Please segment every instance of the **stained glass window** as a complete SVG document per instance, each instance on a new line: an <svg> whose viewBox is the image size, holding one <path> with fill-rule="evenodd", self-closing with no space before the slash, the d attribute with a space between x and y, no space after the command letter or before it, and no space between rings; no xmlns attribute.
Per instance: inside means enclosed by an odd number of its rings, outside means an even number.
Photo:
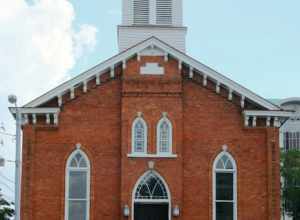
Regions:
<svg viewBox="0 0 300 220"><path fill-rule="evenodd" d="M167 118L164 118L159 121L157 129L157 134L158 142L157 140L158 148L158 153L173 153L171 152L172 146L172 126L170 122Z"/></svg>
<svg viewBox="0 0 300 220"><path fill-rule="evenodd" d="M145 122L142 118L138 118L134 121L133 126L133 147L133 153L146 153L147 143L147 127Z"/></svg>

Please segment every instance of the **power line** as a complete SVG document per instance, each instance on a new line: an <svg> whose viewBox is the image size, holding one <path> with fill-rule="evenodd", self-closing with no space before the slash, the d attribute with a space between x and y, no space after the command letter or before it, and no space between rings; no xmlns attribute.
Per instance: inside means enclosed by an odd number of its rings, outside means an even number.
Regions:
<svg viewBox="0 0 300 220"><path fill-rule="evenodd" d="M0 172L0 176L1 176L6 180L9 182L14 184L15 182L7 177L3 174Z"/></svg>
<svg viewBox="0 0 300 220"><path fill-rule="evenodd" d="M7 188L9 190L14 193L14 190L7 184L1 181L0 180L0 184L1 184Z"/></svg>
<svg viewBox="0 0 300 220"><path fill-rule="evenodd" d="M12 134L5 132L1 132L0 130L0 134L7 136L14 137L16 136L13 134Z"/></svg>

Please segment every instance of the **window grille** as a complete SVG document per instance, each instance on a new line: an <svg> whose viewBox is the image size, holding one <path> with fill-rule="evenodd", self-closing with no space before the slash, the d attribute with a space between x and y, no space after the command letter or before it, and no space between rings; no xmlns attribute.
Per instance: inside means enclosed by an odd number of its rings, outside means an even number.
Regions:
<svg viewBox="0 0 300 220"><path fill-rule="evenodd" d="M157 153L160 154L168 154L172 153L172 125L168 118L164 116L158 123L157 128Z"/></svg>
<svg viewBox="0 0 300 220"><path fill-rule="evenodd" d="M89 172L90 174L89 166L89 162L84 154L80 150L76 150L70 157L67 164L66 183L66 212L65 220L88 220L89 218L89 177L90 179Z"/></svg>
<svg viewBox="0 0 300 220"><path fill-rule="evenodd" d="M285 151L294 150L300 150L300 131L298 132L285 132L284 135L284 147Z"/></svg>
<svg viewBox="0 0 300 220"><path fill-rule="evenodd" d="M155 173L151 172L149 172L141 181L138 186L135 195L135 199L150 200L157 200L168 199L168 193L165 186L163 182Z"/></svg>
<svg viewBox="0 0 300 220"><path fill-rule="evenodd" d="M159 152L162 153L170 153L170 139L171 133L170 129L171 129L168 121L164 120L160 123L159 130Z"/></svg>
<svg viewBox="0 0 300 220"><path fill-rule="evenodd" d="M133 123L133 128L132 132L133 134L132 138L133 146L133 153L146 153L147 143L147 127L145 121L141 118L137 118Z"/></svg>
<svg viewBox="0 0 300 220"><path fill-rule="evenodd" d="M236 206L237 208L236 201L236 167L234 161L228 153L222 152L217 158L214 164L214 220L222 220L226 219L231 220L236 220Z"/></svg>

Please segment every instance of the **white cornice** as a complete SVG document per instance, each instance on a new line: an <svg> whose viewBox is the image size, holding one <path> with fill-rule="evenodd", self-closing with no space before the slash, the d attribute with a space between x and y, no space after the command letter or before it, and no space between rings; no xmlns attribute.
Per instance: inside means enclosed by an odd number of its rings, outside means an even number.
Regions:
<svg viewBox="0 0 300 220"><path fill-rule="evenodd" d="M129 59L133 56L139 53L146 48L150 46L154 46L164 51L176 59L181 63L182 62L191 67L195 70L195 73L201 74L227 88L231 91L249 100L266 109L271 110L280 110L280 107L276 105L261 97L235 82L226 77L214 70L192 58L178 50L170 46L164 42L154 37L152 37L126 50L94 67L72 79L62 84L30 102L23 107L37 107L56 97L60 97L63 93L64 94L71 89L69 88L74 88L89 80L94 78L100 74L102 74L108 71L113 67L119 64L123 64Z"/></svg>
<svg viewBox="0 0 300 220"><path fill-rule="evenodd" d="M257 125L257 118L259 118L265 120L265 126L268 127L279 127L283 125L287 120L295 115L295 113L290 111L266 111L250 110L246 110L243 112L244 116L244 123L245 127L256 127ZM272 125L271 123L272 120Z"/></svg>
<svg viewBox="0 0 300 220"><path fill-rule="evenodd" d="M36 124L37 122L37 116L40 116L44 118L44 122L48 125L50 125L52 120L54 125L58 125L59 116L60 110L60 108L25 108L20 107L18 108L14 107L10 107L9 109L11 113L15 118L18 113L20 115L22 124L24 125L30 123L29 116L31 116L31 120L32 124Z"/></svg>
<svg viewBox="0 0 300 220"><path fill-rule="evenodd" d="M294 114L294 112L288 111L263 111L249 110L245 110L244 113L245 116L249 116L262 117L275 117L288 118L293 116Z"/></svg>
<svg viewBox="0 0 300 220"><path fill-rule="evenodd" d="M60 108L28 108L24 107L20 108L10 107L9 109L12 114L16 114L16 113L18 109L19 113L24 114L55 114L60 112Z"/></svg>

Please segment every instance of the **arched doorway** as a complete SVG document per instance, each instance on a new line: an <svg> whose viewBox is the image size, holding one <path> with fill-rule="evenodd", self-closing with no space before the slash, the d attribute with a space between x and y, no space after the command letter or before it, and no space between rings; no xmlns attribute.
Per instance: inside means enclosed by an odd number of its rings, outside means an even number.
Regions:
<svg viewBox="0 0 300 220"><path fill-rule="evenodd" d="M167 185L163 178L155 171L148 171L138 180L133 191L132 198L133 196L132 203L132 220L170 220L171 212L171 202L170 193Z"/></svg>

